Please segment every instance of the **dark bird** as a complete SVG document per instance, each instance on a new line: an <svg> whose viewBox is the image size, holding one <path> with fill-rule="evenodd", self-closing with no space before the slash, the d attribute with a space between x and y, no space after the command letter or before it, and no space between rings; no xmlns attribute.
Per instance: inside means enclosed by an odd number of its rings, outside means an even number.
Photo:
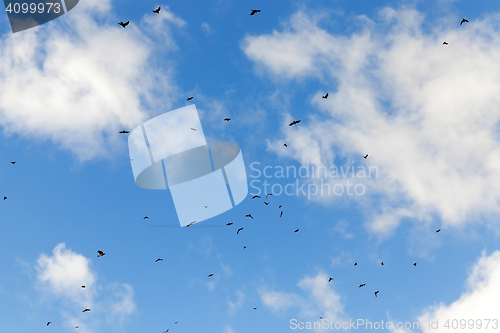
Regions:
<svg viewBox="0 0 500 333"><path fill-rule="evenodd" d="M82 311L83 312L88 312L92 310L87 308Z"/></svg>
<svg viewBox="0 0 500 333"><path fill-rule="evenodd" d="M11 164L15 164L17 162L15 161L11 161Z"/></svg>
<svg viewBox="0 0 500 333"><path fill-rule="evenodd" d="M250 15L253 15L259 12L261 12L261 10L252 9Z"/></svg>
<svg viewBox="0 0 500 333"><path fill-rule="evenodd" d="M152 10L153 13L159 14L161 9L161 6L159 6L156 10Z"/></svg>
<svg viewBox="0 0 500 333"><path fill-rule="evenodd" d="M277 208L281 208L283 206L281 205Z"/></svg>
<svg viewBox="0 0 500 333"><path fill-rule="evenodd" d="M366 285L367 284L360 284L359 287L360 288Z"/></svg>
<svg viewBox="0 0 500 333"><path fill-rule="evenodd" d="M445 41L444 40L443 45L447 45L449 44Z"/></svg>
<svg viewBox="0 0 500 333"><path fill-rule="evenodd" d="M382 260L381 265L384 265L383 261Z"/></svg>
<svg viewBox="0 0 500 333"><path fill-rule="evenodd" d="M85 288L85 285L82 285L81 288Z"/></svg>
<svg viewBox="0 0 500 333"><path fill-rule="evenodd" d="M155 260L155 262L162 261L164 260L161 258L159 258Z"/></svg>
<svg viewBox="0 0 500 333"><path fill-rule="evenodd" d="M328 282L332 282L330 281L334 280L331 276L328 281Z"/></svg>
<svg viewBox="0 0 500 333"><path fill-rule="evenodd" d="M287 145L288 144L284 143L284 147L287 147Z"/></svg>
<svg viewBox="0 0 500 333"><path fill-rule="evenodd" d="M283 211L281 211L280 216L281 218L283 214Z"/></svg>
<svg viewBox="0 0 500 333"><path fill-rule="evenodd" d="M329 94L327 92L326 95L322 96L322 98L327 99Z"/></svg>
<svg viewBox="0 0 500 333"><path fill-rule="evenodd" d="M129 132L130 131L123 130L118 133L123 134L128 134Z"/></svg>
<svg viewBox="0 0 500 333"><path fill-rule="evenodd" d="M75 326L75 329L78 329L78 326Z"/></svg>
<svg viewBox="0 0 500 333"><path fill-rule="evenodd" d="M267 200L268 196L272 195L272 193L271 193L267 193L266 198Z"/></svg>
<svg viewBox="0 0 500 333"><path fill-rule="evenodd" d="M357 262L356 263L355 261L354 266L357 266Z"/></svg>
<svg viewBox="0 0 500 333"><path fill-rule="evenodd" d="M196 223L196 221L194 221L190 222L190 223L185 226L188 227Z"/></svg>
<svg viewBox="0 0 500 333"><path fill-rule="evenodd" d="M263 202L266 204L264 205L269 205L269 203L267 202Z"/></svg>
<svg viewBox="0 0 500 333"><path fill-rule="evenodd" d="M292 121L289 125L290 126L292 126L296 124L300 123L301 120L296 120Z"/></svg>
<svg viewBox="0 0 500 333"><path fill-rule="evenodd" d="M47 326L49 326L51 323L52 322L47 322Z"/></svg>
<svg viewBox="0 0 500 333"><path fill-rule="evenodd" d="M165 333L169 332L169 329L168 329L163 332Z"/></svg>
<svg viewBox="0 0 500 333"><path fill-rule="evenodd" d="M251 198L253 199L258 198L262 198L260 196L256 195Z"/></svg>
<svg viewBox="0 0 500 333"><path fill-rule="evenodd" d="M129 25L130 21L128 21L124 23L122 22L117 23L122 26L124 28Z"/></svg>
<svg viewBox="0 0 500 333"><path fill-rule="evenodd" d="M177 324L178 322L177 321L173 324Z"/></svg>
<svg viewBox="0 0 500 333"><path fill-rule="evenodd" d="M224 118L224 121L230 121L230 118Z"/></svg>
<svg viewBox="0 0 500 333"><path fill-rule="evenodd" d="M229 226L233 224L234 223L228 223L225 225Z"/></svg>
<svg viewBox="0 0 500 333"><path fill-rule="evenodd" d="M417 265L416 261L413 265L416 267Z"/></svg>
<svg viewBox="0 0 500 333"><path fill-rule="evenodd" d="M463 18L460 24L461 25L466 22L468 23L469 21L464 18Z"/></svg>
<svg viewBox="0 0 500 333"><path fill-rule="evenodd" d="M4 195L3 200L6 200L8 198L5 196Z"/></svg>
<svg viewBox="0 0 500 333"><path fill-rule="evenodd" d="M195 97L192 96L188 98L187 97L187 101L189 101L193 99Z"/></svg>
<svg viewBox="0 0 500 333"><path fill-rule="evenodd" d="M102 251L100 250L96 251L98 252L98 256L96 257L101 257L105 255L106 254Z"/></svg>
<svg viewBox="0 0 500 333"><path fill-rule="evenodd" d="M244 246L243 249L246 249L246 246Z"/></svg>
<svg viewBox="0 0 500 333"><path fill-rule="evenodd" d="M145 219L149 219L149 217L148 216L144 216L143 221Z"/></svg>
<svg viewBox="0 0 500 333"><path fill-rule="evenodd" d="M208 208L209 206L204 205L204 208Z"/></svg>
<svg viewBox="0 0 500 333"><path fill-rule="evenodd" d="M295 233L299 231L299 229L297 229L293 232Z"/></svg>
<svg viewBox="0 0 500 333"><path fill-rule="evenodd" d="M197 130L196 128L191 128L193 127L189 128L194 131L198 131Z"/></svg>
<svg viewBox="0 0 500 333"><path fill-rule="evenodd" d="M243 227L242 227L237 230L237 234L239 234L240 231L243 230Z"/></svg>
<svg viewBox="0 0 500 333"><path fill-rule="evenodd" d="M363 156L364 159L368 159L366 158L370 155L366 154L367 155Z"/></svg>
<svg viewBox="0 0 500 333"><path fill-rule="evenodd" d="M379 291L375 291L377 292L374 292L376 298L378 296L376 295L380 292Z"/></svg>
<svg viewBox="0 0 500 333"><path fill-rule="evenodd" d="M209 274L208 277L212 277L214 274Z"/></svg>
<svg viewBox="0 0 500 333"><path fill-rule="evenodd" d="M245 214L245 217L249 217L253 219L253 216L251 214L247 214L246 216Z"/></svg>
<svg viewBox="0 0 500 333"><path fill-rule="evenodd" d="M255 307L252 309L256 310L258 308Z"/></svg>
<svg viewBox="0 0 500 333"><path fill-rule="evenodd" d="M438 229L437 231L436 229L436 233L440 232L441 230L442 229Z"/></svg>

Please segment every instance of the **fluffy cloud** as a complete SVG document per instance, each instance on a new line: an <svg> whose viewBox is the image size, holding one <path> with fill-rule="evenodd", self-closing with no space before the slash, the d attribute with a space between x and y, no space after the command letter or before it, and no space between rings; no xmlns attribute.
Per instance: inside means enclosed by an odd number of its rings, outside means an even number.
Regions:
<svg viewBox="0 0 500 333"><path fill-rule="evenodd" d="M320 97L330 89L314 93L311 103L317 111L293 130L283 127L282 134L289 146L288 150L279 149L282 138L269 144L269 149L279 155L293 158L300 162L329 167L341 159L347 160L346 165L358 164L378 166L379 179L356 178L351 182L363 184L375 202L375 214L370 214L369 230L381 234L389 234L405 218L428 223L435 214L440 217L445 225L459 226L497 211L500 197L500 113L499 109L500 65L497 60L500 51L499 14L491 14L462 26L455 22L437 22L430 33L421 28L425 16L414 10L385 8L380 11L376 23L363 16L356 18L362 28L348 36L332 34L321 28L319 20L300 11L294 15L280 32L256 36L247 36L240 45L248 58L254 62L261 73L290 80L312 77L337 87L330 90L328 100ZM335 198L331 196L316 198L331 203ZM369 153L369 157L365 162L360 156ZM358 201L370 200L366 195ZM445 39L450 45L443 45Z"/></svg>
<svg viewBox="0 0 500 333"><path fill-rule="evenodd" d="M170 26L181 26L185 23L165 8L153 21L151 17L139 22L132 22L125 30L117 25L98 24L99 16L112 15L110 0L100 1L83 1L71 12L46 26L41 26L32 31L4 35L0 43L0 124L7 135L17 134L22 137L48 140L73 153L81 160L88 160L105 154L121 142L118 132L122 128L130 129L147 119L150 112L156 113L161 105L168 108L172 105L170 97L176 90L168 70L160 71L153 63L154 43L135 26L140 24L147 32L158 32L154 36L162 41L159 45L166 45L171 49L176 48L169 29Z"/></svg>

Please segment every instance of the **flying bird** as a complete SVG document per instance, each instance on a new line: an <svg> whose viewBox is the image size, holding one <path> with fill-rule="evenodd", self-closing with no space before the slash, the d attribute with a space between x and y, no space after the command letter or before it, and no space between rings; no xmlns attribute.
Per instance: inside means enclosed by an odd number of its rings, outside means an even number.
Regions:
<svg viewBox="0 0 500 333"><path fill-rule="evenodd" d="M461 25L466 22L468 23L469 21L464 18L463 18L460 24Z"/></svg>
<svg viewBox="0 0 500 333"><path fill-rule="evenodd" d="M364 159L368 159L366 158L370 155L366 154L367 155L363 156Z"/></svg>
<svg viewBox="0 0 500 333"><path fill-rule="evenodd" d="M187 225L185 226L188 227L196 223L196 221L193 221L191 222Z"/></svg>
<svg viewBox="0 0 500 333"><path fill-rule="evenodd" d="M3 200L6 200L8 198L5 196L4 195Z"/></svg>
<svg viewBox="0 0 500 333"><path fill-rule="evenodd" d="M260 196L256 195L251 198L253 199L258 198L262 198Z"/></svg>
<svg viewBox="0 0 500 333"><path fill-rule="evenodd" d="M130 132L129 131L123 130L118 133L122 134L126 134Z"/></svg>
<svg viewBox="0 0 500 333"><path fill-rule="evenodd" d="M224 118L224 121L230 121L230 118Z"/></svg>
<svg viewBox="0 0 500 333"><path fill-rule="evenodd" d="M281 205L280 204L278 208L281 208L283 206Z"/></svg>
<svg viewBox="0 0 500 333"><path fill-rule="evenodd" d="M208 277L212 277L214 274L209 274Z"/></svg>
<svg viewBox="0 0 500 333"><path fill-rule="evenodd" d="M234 223L228 223L225 225L229 226L233 224Z"/></svg>
<svg viewBox="0 0 500 333"><path fill-rule="evenodd" d="M128 21L124 23L122 22L118 22L118 24L122 26L124 28L129 25L130 21Z"/></svg>
<svg viewBox="0 0 500 333"><path fill-rule="evenodd" d="M244 246L243 249L246 249L246 246Z"/></svg>
<svg viewBox="0 0 500 333"><path fill-rule="evenodd" d="M159 6L156 10L152 10L153 13L159 14L161 9L161 6Z"/></svg>
<svg viewBox="0 0 500 333"><path fill-rule="evenodd" d="M384 264L382 260L381 264L383 267Z"/></svg>
<svg viewBox="0 0 500 333"><path fill-rule="evenodd" d="M328 282L332 282L330 281L334 280L331 276L328 281Z"/></svg>
<svg viewBox="0 0 500 333"><path fill-rule="evenodd" d="M357 266L357 262L356 263L355 261L354 266Z"/></svg>
<svg viewBox="0 0 500 333"><path fill-rule="evenodd" d="M287 147L287 145L288 144L284 143L284 147Z"/></svg>
<svg viewBox="0 0 500 333"><path fill-rule="evenodd" d="M327 92L326 95L322 96L322 98L327 99L329 94Z"/></svg>
<svg viewBox="0 0 500 333"><path fill-rule="evenodd" d="M83 312L88 312L92 310L87 308L82 311Z"/></svg>
<svg viewBox="0 0 500 333"><path fill-rule="evenodd" d="M438 229L437 231L436 229L436 233L440 232L441 230L442 229Z"/></svg>
<svg viewBox="0 0 500 333"><path fill-rule="evenodd" d="M416 261L413 265L416 267L417 265Z"/></svg>
<svg viewBox="0 0 500 333"><path fill-rule="evenodd" d="M445 41L444 40L443 45L447 45L449 44Z"/></svg>
<svg viewBox="0 0 500 333"><path fill-rule="evenodd" d="M75 329L78 329L78 326L75 326Z"/></svg>
<svg viewBox="0 0 500 333"><path fill-rule="evenodd" d="M272 193L271 193L267 193L266 198L267 200L268 196L272 195Z"/></svg>
<svg viewBox="0 0 500 333"><path fill-rule="evenodd" d="M283 214L283 211L281 211L280 216L281 218Z"/></svg>
<svg viewBox="0 0 500 333"><path fill-rule="evenodd" d="M163 332L165 333L169 332L169 329L168 329Z"/></svg>
<svg viewBox="0 0 500 333"><path fill-rule="evenodd" d="M252 309L256 310L258 308L255 307Z"/></svg>
<svg viewBox="0 0 500 333"><path fill-rule="evenodd" d="M82 285L81 288L85 288L85 285Z"/></svg>
<svg viewBox="0 0 500 333"><path fill-rule="evenodd" d="M360 288L366 285L367 284L360 284L359 287Z"/></svg>
<svg viewBox="0 0 500 333"><path fill-rule="evenodd" d="M243 227L242 227L238 229L237 233L238 235L240 231L243 230Z"/></svg>
<svg viewBox="0 0 500 333"><path fill-rule="evenodd" d="M296 124L300 123L301 120L296 120L292 121L289 125L290 126L292 126Z"/></svg>
<svg viewBox="0 0 500 333"><path fill-rule="evenodd" d="M96 251L98 252L98 256L96 257L101 257L105 255L106 254L102 251L100 250Z"/></svg>
<svg viewBox="0 0 500 333"><path fill-rule="evenodd" d="M204 205L204 208L208 208L209 206Z"/></svg>
<svg viewBox="0 0 500 333"><path fill-rule="evenodd" d="M377 292L374 292L376 298L378 296L376 295L380 292L379 291L375 291Z"/></svg>
<svg viewBox="0 0 500 333"><path fill-rule="evenodd" d="M249 217L253 219L253 216L251 214L247 214L246 216L245 214L245 217Z"/></svg>
<svg viewBox="0 0 500 333"><path fill-rule="evenodd" d="M194 131L198 131L197 130L196 128L191 128L193 127L189 128Z"/></svg>
<svg viewBox="0 0 500 333"><path fill-rule="evenodd" d="M252 9L250 15L253 15L259 12L261 12L261 10Z"/></svg>
<svg viewBox="0 0 500 333"><path fill-rule="evenodd" d="M266 204L264 205L269 205L269 203L267 202L263 202Z"/></svg>
<svg viewBox="0 0 500 333"><path fill-rule="evenodd" d="M53 322L47 322L47 326L48 326Z"/></svg>
<svg viewBox="0 0 500 333"><path fill-rule="evenodd" d="M15 164L17 162L15 161L11 161L11 164Z"/></svg>
<svg viewBox="0 0 500 333"><path fill-rule="evenodd" d="M195 97L192 96L188 98L187 97L187 101L189 101L193 99Z"/></svg>
<svg viewBox="0 0 500 333"><path fill-rule="evenodd" d="M162 258L158 258L158 260L157 258L155 262L162 261L164 260Z"/></svg>
<svg viewBox="0 0 500 333"><path fill-rule="evenodd" d="M149 217L148 216L144 216L143 221L145 219L149 219Z"/></svg>
<svg viewBox="0 0 500 333"><path fill-rule="evenodd" d="M297 229L293 232L295 233L299 231L299 229Z"/></svg>

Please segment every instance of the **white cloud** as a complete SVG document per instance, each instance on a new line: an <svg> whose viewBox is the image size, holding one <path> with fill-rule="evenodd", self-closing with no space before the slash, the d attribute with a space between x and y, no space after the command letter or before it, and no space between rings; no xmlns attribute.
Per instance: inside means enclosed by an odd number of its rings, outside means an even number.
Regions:
<svg viewBox="0 0 500 333"><path fill-rule="evenodd" d="M119 129L131 129L150 117L147 113L170 107L172 94L176 91L169 70L162 72L153 64L154 46L150 39L138 29L137 24L152 31L163 31L160 36L171 49L175 46L168 29L169 25L183 26L183 22L166 9L158 16L148 17L143 22L132 22L125 30L117 25L101 25L97 23L96 16L112 15L110 1L82 1L71 13L51 23L50 33L35 32L4 35L0 43L0 123L7 135L17 134L23 137L50 140L62 148L71 151L81 160L87 160L104 155L123 143L118 133ZM43 26L36 29L44 31Z"/></svg>
<svg viewBox="0 0 500 333"><path fill-rule="evenodd" d="M494 329L495 324L491 321L487 329L485 319L498 318L497 306L500 295L500 251L497 250L488 256L483 252L481 257L473 267L467 280L466 289L456 301L448 305L442 303L425 309L418 320L423 323L434 322L438 321L439 329L431 329L424 327L423 332L441 332L450 331L443 326L448 318L450 321L450 327L452 319L465 320L473 319L475 324L478 324L477 320L481 320L483 327L480 329L474 326L474 329L468 328L461 330L465 332L475 332L479 331L490 332L496 332L500 326L500 322L497 322L497 329Z"/></svg>
<svg viewBox="0 0 500 333"><path fill-rule="evenodd" d="M278 149L282 137L268 145L278 155L292 157L302 163L330 166L336 157L378 167L378 179L355 178L355 182L365 185L367 195L355 198L344 195L342 199L357 200L364 205L373 193L376 209L370 211L369 230L382 235L392 233L403 218L429 223L436 213L445 225L460 226L467 222L476 222L479 216L487 217L497 211L500 198L500 116L499 105L500 65L497 60L500 51L499 14L489 14L484 19L472 21L466 25L455 24L450 26L448 21L436 22L432 32L424 32L422 26L424 16L415 10L385 8L379 12L378 23L363 17L357 18L363 29L348 36L332 34L319 27L317 20L300 11L293 16L282 31L258 36L247 36L241 44L243 51L261 73L287 80L314 77L332 85L337 82L336 90L328 88L315 94L310 102L319 112L304 120L293 130L283 131L289 150ZM315 199L330 202L339 198L331 197ZM330 96L325 100L320 97L327 91ZM360 158L366 153L370 155L366 161ZM445 39L450 45L441 45Z"/></svg>
<svg viewBox="0 0 500 333"><path fill-rule="evenodd" d="M210 34L213 33L212 29L210 25L207 23L205 22L201 24L201 25L202 31L203 29L206 33Z"/></svg>
<svg viewBox="0 0 500 333"><path fill-rule="evenodd" d="M243 291L239 290L237 290L236 293L236 299L234 302L230 300L228 300L229 313L232 314L239 308L242 307L243 304L245 300L245 294Z"/></svg>

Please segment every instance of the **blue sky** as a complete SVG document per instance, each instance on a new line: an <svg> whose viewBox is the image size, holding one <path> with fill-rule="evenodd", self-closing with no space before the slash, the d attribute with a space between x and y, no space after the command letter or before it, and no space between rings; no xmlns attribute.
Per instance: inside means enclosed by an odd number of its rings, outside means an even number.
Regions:
<svg viewBox="0 0 500 333"><path fill-rule="evenodd" d="M297 331L290 322L318 322L320 316L336 323L363 320L388 323L439 322L439 329L385 328L389 332L444 332L446 320L474 320L474 325L464 331L495 331L493 323L485 330L486 319L500 320L495 309L500 292L500 265L498 213L500 197L500 145L498 132L500 96L500 5L495 1L255 1L251 3L230 0L159 3L148 1L82 0L70 13L39 27L12 35L6 14L0 17L3 31L0 43L0 125L2 129L0 175L2 232L0 238L0 332L164 332L215 332L228 333ZM117 132L133 129L154 116L195 103L207 142L234 142L242 148L248 180L260 188L265 180L277 189L293 184L313 189L322 183L358 186L364 194L280 195L251 200L257 190L249 185L249 196L233 209L189 228L181 228L169 190L146 190L135 185L128 153L127 136ZM377 169L377 177L350 177L278 177L279 168L302 167ZM115 22L129 20L130 24L125 30ZM267 166L272 177L257 174ZM287 124L298 118L302 122L291 127ZM162 5L160 16L150 11ZM97 249L107 254L97 259ZM460 27L462 17L471 21ZM250 9L262 9L252 17Z"/></svg>

